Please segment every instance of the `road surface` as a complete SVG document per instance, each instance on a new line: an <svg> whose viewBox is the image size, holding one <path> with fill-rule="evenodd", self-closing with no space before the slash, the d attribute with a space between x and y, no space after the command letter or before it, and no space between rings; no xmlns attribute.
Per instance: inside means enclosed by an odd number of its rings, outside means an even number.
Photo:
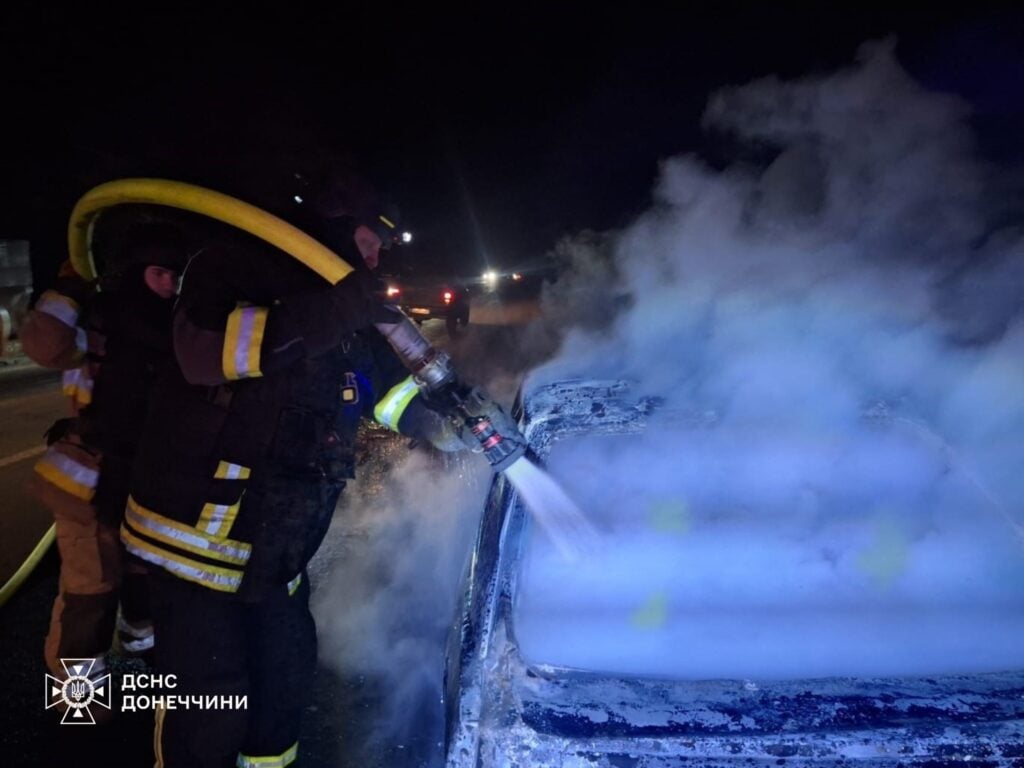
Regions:
<svg viewBox="0 0 1024 768"><path fill-rule="evenodd" d="M25 486L35 461L44 449L44 433L55 420L69 414L67 402L61 393L59 373L39 368L25 362L0 366L0 482L0 581L6 581L50 525L49 514L27 494Z"/></svg>

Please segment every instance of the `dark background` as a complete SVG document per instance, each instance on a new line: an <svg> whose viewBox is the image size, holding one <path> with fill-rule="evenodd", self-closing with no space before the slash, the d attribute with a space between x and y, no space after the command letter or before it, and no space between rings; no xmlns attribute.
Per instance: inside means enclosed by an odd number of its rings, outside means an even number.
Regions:
<svg viewBox="0 0 1024 768"><path fill-rule="evenodd" d="M71 9L8 0L1 11L3 48L0 236L32 239L36 290L47 284L64 252L64 230L72 202L93 184L126 175L162 176L201 183L246 197L245 180L265 173L262 183L273 185L292 155L355 156L366 173L400 206L404 224L417 234L413 256L457 272L476 275L487 265L508 268L539 259L565 233L620 226L646 206L659 159L694 149L719 162L724 150L700 131L700 117L709 92L774 72L788 78L849 65L861 41L896 34L902 65L931 88L959 93L971 101L984 151L1001 163L1020 163L1024 121L1024 12L976 4L955 10L873 10L866 6L680 5L675 12L631 3L602 9L596 4L519 4L499 9L452 11L346 7L315 12L298 4L205 6L142 4L118 12L90 2Z"/></svg>

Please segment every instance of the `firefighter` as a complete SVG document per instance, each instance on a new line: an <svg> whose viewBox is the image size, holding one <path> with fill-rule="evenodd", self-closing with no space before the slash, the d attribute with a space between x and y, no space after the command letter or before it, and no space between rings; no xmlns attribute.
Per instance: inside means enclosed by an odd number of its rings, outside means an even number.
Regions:
<svg viewBox="0 0 1024 768"><path fill-rule="evenodd" d="M99 677L105 673L105 658L116 632L122 652L147 658L154 642L143 563L126 555L117 537L128 494L131 468L153 378L162 361L172 359L170 320L177 275L186 261L186 244L178 229L166 224L138 224L122 236L110 268L99 283L83 281L66 262L53 288L43 293L20 331L25 353L41 366L63 369L64 392L71 398L72 417L58 421L48 433L48 449L35 467L30 488L53 513L61 562L59 586L44 647L47 666L56 677L67 676L60 659L92 659L91 675Z"/></svg>
<svg viewBox="0 0 1024 768"><path fill-rule="evenodd" d="M160 674L175 676L177 693L226 704L217 711L177 707L157 711L155 745L160 766L288 766L297 759L300 716L308 701L316 659L316 637L305 567L324 538L341 490L354 475L356 429L361 418L373 418L405 434L455 447L445 420L423 405L414 382L372 323L392 316L373 299L370 272L393 233L393 223L364 201L338 203L337 194L329 207L318 210L319 226L308 218L298 223L335 250L357 270L332 286L291 257L236 233L206 245L187 267L172 325L178 370L170 370L151 406L121 535L128 550L152 565L153 617L159 641L155 658ZM229 706L245 697L245 708Z"/></svg>

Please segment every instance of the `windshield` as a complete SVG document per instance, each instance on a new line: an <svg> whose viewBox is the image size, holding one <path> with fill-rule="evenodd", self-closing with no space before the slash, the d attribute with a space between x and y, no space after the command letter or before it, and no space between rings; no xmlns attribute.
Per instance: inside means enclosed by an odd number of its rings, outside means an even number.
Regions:
<svg viewBox="0 0 1024 768"><path fill-rule="evenodd" d="M961 465L952 449L922 426L908 422L856 429L844 436L763 429L658 429L657 435L589 436L555 443L548 466L602 533L600 550L573 562L562 557L537 525L525 525L513 620L520 651L527 662L603 672L688 679L790 679L841 676L892 676L972 673L1024 668L1024 540L1010 513L986 489L974 468Z"/></svg>

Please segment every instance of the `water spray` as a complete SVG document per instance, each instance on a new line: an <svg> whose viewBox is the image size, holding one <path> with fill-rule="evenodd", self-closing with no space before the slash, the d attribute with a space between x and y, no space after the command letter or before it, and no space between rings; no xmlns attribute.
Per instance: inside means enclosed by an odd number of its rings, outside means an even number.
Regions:
<svg viewBox="0 0 1024 768"><path fill-rule="evenodd" d="M408 317L398 307L388 306L388 310L394 313L393 321L377 323L376 327L385 337L414 378L427 402L451 419L456 429L468 431L480 446L480 450L496 472L503 472L519 493L529 511L565 557L571 558L595 549L596 532L575 504L554 480L527 456L527 441L510 417L483 389L467 385L458 378L448 354L432 346Z"/></svg>
<svg viewBox="0 0 1024 768"><path fill-rule="evenodd" d="M950 466L960 471L970 484L974 486L996 514L1008 527L1024 548L1024 526L1016 520L996 494L983 481L976 470L965 461L947 440L930 427L918 421L905 417L896 417L893 421L909 428L926 441L942 454Z"/></svg>

